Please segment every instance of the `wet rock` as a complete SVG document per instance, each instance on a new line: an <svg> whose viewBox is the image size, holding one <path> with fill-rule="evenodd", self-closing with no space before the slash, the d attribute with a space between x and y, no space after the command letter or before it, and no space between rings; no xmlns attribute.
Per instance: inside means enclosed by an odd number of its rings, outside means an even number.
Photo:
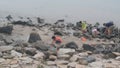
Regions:
<svg viewBox="0 0 120 68"><path fill-rule="evenodd" d="M89 51L94 51L96 49L88 44L83 44L83 49Z"/></svg>
<svg viewBox="0 0 120 68"><path fill-rule="evenodd" d="M38 59L44 59L45 56L43 52L36 52L38 53L34 55L33 58Z"/></svg>
<svg viewBox="0 0 120 68"><path fill-rule="evenodd" d="M16 57L22 57L22 54L14 50L11 51L11 56Z"/></svg>
<svg viewBox="0 0 120 68"><path fill-rule="evenodd" d="M55 31L54 34L55 35L63 36L63 32L61 31Z"/></svg>
<svg viewBox="0 0 120 68"><path fill-rule="evenodd" d="M70 42L66 44L65 47L66 48L77 49L78 49L78 45L74 42Z"/></svg>
<svg viewBox="0 0 120 68"><path fill-rule="evenodd" d="M24 48L25 53L31 56L34 56L36 53L36 49L35 48L31 48L25 47L27 48Z"/></svg>
<svg viewBox="0 0 120 68"><path fill-rule="evenodd" d="M42 39L41 38L38 33L31 33L28 41L29 43L33 43L38 41Z"/></svg>
<svg viewBox="0 0 120 68"><path fill-rule="evenodd" d="M9 26L0 27L0 33L11 34L13 29L13 26L11 25L7 25Z"/></svg>
<svg viewBox="0 0 120 68"><path fill-rule="evenodd" d="M32 47L33 47L39 50L44 51L48 51L49 47L48 47L46 43L45 45L45 43L41 41L39 41L35 42L33 45L32 43Z"/></svg>
<svg viewBox="0 0 120 68"><path fill-rule="evenodd" d="M0 46L0 52L7 51L9 51L13 49L13 46Z"/></svg>
<svg viewBox="0 0 120 68"><path fill-rule="evenodd" d="M12 24L17 25L24 25L25 27L25 25L29 26L33 26L35 25L30 22L26 21L22 21L18 20L20 21L13 21Z"/></svg>
<svg viewBox="0 0 120 68"><path fill-rule="evenodd" d="M58 55L61 55L68 54L70 55L76 52L75 51L74 49L66 48L60 48L58 52Z"/></svg>

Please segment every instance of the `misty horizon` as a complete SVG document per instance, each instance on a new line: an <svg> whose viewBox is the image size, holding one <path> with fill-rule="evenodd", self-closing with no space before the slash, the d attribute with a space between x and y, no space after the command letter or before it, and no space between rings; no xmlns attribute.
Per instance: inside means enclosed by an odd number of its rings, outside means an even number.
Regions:
<svg viewBox="0 0 120 68"><path fill-rule="evenodd" d="M56 21L58 19L64 19L68 21L66 22L74 22L82 20L85 20L91 23L99 22L102 23L110 21L114 21L117 25L119 23L120 17L120 9L119 5L120 1L116 0L112 1L114 0L50 0L52 1L48 0L11 0L13 1L7 0L0 0L0 12L1 10L0 17L1 16L8 13L8 14L11 13L14 15L14 14L18 15L17 14L21 16L28 16L39 17L47 19L52 22L52 21ZM3 14L1 14L2 13L3 11Z"/></svg>

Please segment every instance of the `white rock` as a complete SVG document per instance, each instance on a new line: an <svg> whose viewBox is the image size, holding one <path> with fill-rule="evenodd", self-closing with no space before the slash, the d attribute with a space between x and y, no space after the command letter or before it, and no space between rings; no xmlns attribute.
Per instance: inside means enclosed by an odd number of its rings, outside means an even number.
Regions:
<svg viewBox="0 0 120 68"><path fill-rule="evenodd" d="M11 53L12 56L17 57L22 57L22 54L14 50L12 50Z"/></svg>
<svg viewBox="0 0 120 68"><path fill-rule="evenodd" d="M13 46L0 46L0 52L4 51L8 51L13 49Z"/></svg>
<svg viewBox="0 0 120 68"><path fill-rule="evenodd" d="M39 52L33 56L33 58L38 59L43 59L45 56L43 52Z"/></svg>
<svg viewBox="0 0 120 68"><path fill-rule="evenodd" d="M33 59L32 59L28 57L23 57L19 58L23 64L29 64L33 63Z"/></svg>
<svg viewBox="0 0 120 68"><path fill-rule="evenodd" d="M75 49L65 48L61 48L60 50L59 48L58 55L62 55L67 54L75 53Z"/></svg>
<svg viewBox="0 0 120 68"><path fill-rule="evenodd" d="M73 55L70 59L71 62L76 62L79 58L79 56L77 55Z"/></svg>
<svg viewBox="0 0 120 68"><path fill-rule="evenodd" d="M0 58L0 63L4 62L5 60L6 59Z"/></svg>

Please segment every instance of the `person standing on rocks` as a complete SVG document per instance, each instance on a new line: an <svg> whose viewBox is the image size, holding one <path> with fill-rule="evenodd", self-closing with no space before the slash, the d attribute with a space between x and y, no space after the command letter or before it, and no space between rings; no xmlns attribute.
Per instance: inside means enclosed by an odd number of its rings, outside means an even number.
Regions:
<svg viewBox="0 0 120 68"><path fill-rule="evenodd" d="M87 25L86 21L83 21L82 24L82 31L84 34L87 30Z"/></svg>
<svg viewBox="0 0 120 68"><path fill-rule="evenodd" d="M52 36L52 41L53 39L52 44L53 45L58 48L57 49L57 50L61 47L62 39L60 36Z"/></svg>
<svg viewBox="0 0 120 68"><path fill-rule="evenodd" d="M107 23L104 23L103 26L105 26L106 30L105 28L105 34L110 35L112 31L112 29L114 25L115 24L111 21Z"/></svg>

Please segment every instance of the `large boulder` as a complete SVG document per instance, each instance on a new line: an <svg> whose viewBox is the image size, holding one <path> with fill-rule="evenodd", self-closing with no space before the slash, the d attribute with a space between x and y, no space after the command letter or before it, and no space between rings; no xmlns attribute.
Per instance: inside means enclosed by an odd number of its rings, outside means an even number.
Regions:
<svg viewBox="0 0 120 68"><path fill-rule="evenodd" d="M44 51L48 51L49 47L48 47L46 43L45 45L45 43L41 41L38 41L34 43L33 42L32 47L33 47L39 50Z"/></svg>
<svg viewBox="0 0 120 68"><path fill-rule="evenodd" d="M66 48L67 48L76 49L74 50L78 49L78 45L74 42L70 42L66 44L65 47Z"/></svg>
<svg viewBox="0 0 120 68"><path fill-rule="evenodd" d="M32 32L34 33L31 33L28 41L29 43L33 43L38 41L42 39L41 38L38 33Z"/></svg>
<svg viewBox="0 0 120 68"><path fill-rule="evenodd" d="M0 33L11 34L13 29L13 26L11 25L7 25L9 26L0 27Z"/></svg>

